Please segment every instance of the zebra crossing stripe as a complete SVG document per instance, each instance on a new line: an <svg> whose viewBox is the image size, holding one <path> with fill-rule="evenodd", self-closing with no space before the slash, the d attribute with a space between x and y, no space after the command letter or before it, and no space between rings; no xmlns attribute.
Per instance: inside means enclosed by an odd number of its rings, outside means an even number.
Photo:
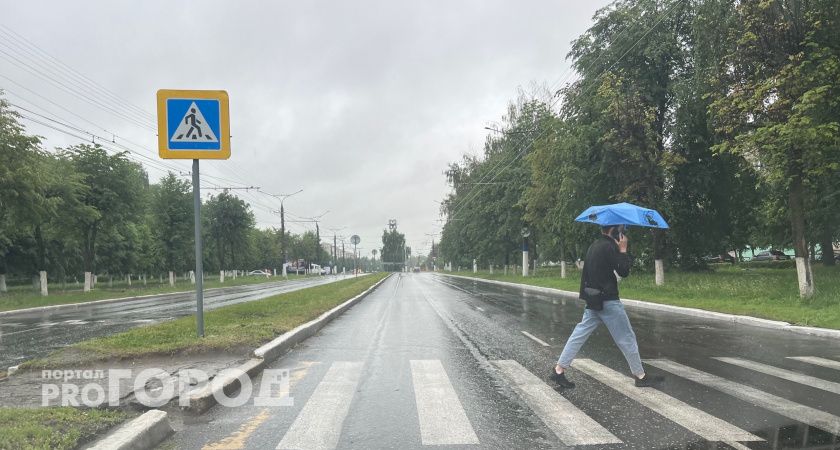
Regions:
<svg viewBox="0 0 840 450"><path fill-rule="evenodd" d="M714 357L716 360L748 369L797 383L810 386L819 389L837 394L840 394L840 383L825 380L811 376L757 362L738 358L724 357Z"/></svg>
<svg viewBox="0 0 840 450"><path fill-rule="evenodd" d="M576 407L561 395L514 360L498 360L491 362L511 383L514 388L521 396L525 402L555 435L567 446L611 444L619 444L623 442Z"/></svg>
<svg viewBox="0 0 840 450"><path fill-rule="evenodd" d="M410 362L421 435L422 445L458 445L479 444L479 441L443 366L439 360L411 360Z"/></svg>
<svg viewBox="0 0 840 450"><path fill-rule="evenodd" d="M645 363L694 382L717 390L780 415L824 430L834 434L840 433L840 417L764 392L746 385L741 384L665 359L645 360Z"/></svg>
<svg viewBox="0 0 840 450"><path fill-rule="evenodd" d="M636 387L632 378L619 373L607 367L589 359L576 359L573 364L574 368L583 372L602 383L694 433L706 440L714 442L762 441L765 440L712 415L708 414L660 391L652 388L640 388Z"/></svg>
<svg viewBox="0 0 840 450"><path fill-rule="evenodd" d="M811 364L829 368L833 369L840 370L840 361L831 360L826 358L809 356L804 356L802 357L787 357L787 358Z"/></svg>
<svg viewBox="0 0 840 450"><path fill-rule="evenodd" d="M360 378L363 362L334 362L280 442L276 449L332 449L337 446L344 421L348 413L352 399Z"/></svg>

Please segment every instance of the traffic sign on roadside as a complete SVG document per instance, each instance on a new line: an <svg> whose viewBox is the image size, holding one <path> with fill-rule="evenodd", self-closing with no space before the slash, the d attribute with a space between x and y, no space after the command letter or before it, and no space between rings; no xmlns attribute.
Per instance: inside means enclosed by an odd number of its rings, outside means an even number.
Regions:
<svg viewBox="0 0 840 450"><path fill-rule="evenodd" d="M226 91L218 90L174 90L161 89L157 93L159 157L166 159L228 159L231 153L230 142L229 99Z"/></svg>

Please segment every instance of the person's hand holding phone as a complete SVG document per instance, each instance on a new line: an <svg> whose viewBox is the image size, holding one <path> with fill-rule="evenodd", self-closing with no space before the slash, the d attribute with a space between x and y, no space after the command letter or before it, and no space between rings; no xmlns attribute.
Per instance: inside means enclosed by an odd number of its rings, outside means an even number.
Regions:
<svg viewBox="0 0 840 450"><path fill-rule="evenodd" d="M619 249L621 253L625 253L627 252L628 244L628 239L625 233L619 233L619 238L617 242Z"/></svg>

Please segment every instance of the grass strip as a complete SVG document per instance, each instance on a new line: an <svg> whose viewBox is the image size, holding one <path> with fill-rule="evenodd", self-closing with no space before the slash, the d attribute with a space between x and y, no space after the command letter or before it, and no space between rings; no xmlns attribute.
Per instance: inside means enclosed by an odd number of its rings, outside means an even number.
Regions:
<svg viewBox="0 0 840 450"><path fill-rule="evenodd" d="M126 413L119 411L88 409L82 410L69 407L56 407L52 408L0 408L0 449L74 449L108 429L124 421L127 417Z"/></svg>
<svg viewBox="0 0 840 450"><path fill-rule="evenodd" d="M158 324L141 327L113 335L83 341L53 353L42 359L31 360L23 364L22 368L39 369L62 366L70 362L74 364L103 360L133 358L155 355L192 354L213 351L236 351L246 348L254 348L299 325L309 321L347 300L360 294L385 277L386 273L379 273L286 293L260 300L219 308L205 313L205 338L196 337L194 315Z"/></svg>
<svg viewBox="0 0 840 450"><path fill-rule="evenodd" d="M620 282L621 297L659 303L789 322L798 325L840 329L840 266L830 267L814 265L814 278L818 293L806 300L799 297L796 270L787 266L771 267L766 265L752 266L748 264L732 265L717 265L711 271L697 272L686 272L674 270L667 272L665 286L656 286L653 273L636 271ZM504 274L497 270L492 275L486 270L475 274L470 271L453 272L459 275L561 289L576 292L580 286L580 272L573 268L567 268L567 278L561 279L559 268L544 268L540 267L535 276L523 277L519 274Z"/></svg>
<svg viewBox="0 0 840 450"><path fill-rule="evenodd" d="M179 280L171 287L166 280L162 285L157 279L151 280L145 285L135 280L130 287L125 283L114 283L113 287L109 287L107 282L100 281L95 289L86 293L79 289L60 290L57 286L50 286L50 296L43 297L30 286L21 286L10 288L8 293L0 294L0 311L8 311L27 308L78 303L118 298L194 291L195 287L189 280ZM267 278L263 276L246 276L233 279L229 277L221 284L217 278L205 280L204 285L205 289L251 285L284 281L278 277ZM305 276L290 275L289 279L302 278Z"/></svg>

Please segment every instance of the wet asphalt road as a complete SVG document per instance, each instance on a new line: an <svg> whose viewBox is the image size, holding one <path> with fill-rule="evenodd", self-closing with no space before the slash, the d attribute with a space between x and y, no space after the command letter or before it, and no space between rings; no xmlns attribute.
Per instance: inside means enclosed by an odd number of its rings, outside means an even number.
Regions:
<svg viewBox="0 0 840 450"><path fill-rule="evenodd" d="M177 318L195 313L195 292L177 293L103 304L79 305L75 308L34 312L24 312L0 316L0 368L5 368L33 358L43 356L54 350L83 340L115 333L139 326ZM344 279L345 275L295 279L273 283L206 290L204 298L205 310L263 298L278 294Z"/></svg>
<svg viewBox="0 0 840 450"><path fill-rule="evenodd" d="M829 339L803 336L719 321L708 321L668 313L628 310L650 373L666 375L666 383L655 389L629 387L628 366L603 326L591 337L568 374L578 385L572 390L554 390L544 378L583 311L573 299L429 274L395 274L363 301L268 368L290 370L292 407L255 407L252 401L235 408L217 406L202 417L176 419L175 448L420 448L430 446L449 448L664 448L840 449L840 344ZM254 388L258 393L262 378L255 379ZM796 360L791 357L823 359Z"/></svg>

